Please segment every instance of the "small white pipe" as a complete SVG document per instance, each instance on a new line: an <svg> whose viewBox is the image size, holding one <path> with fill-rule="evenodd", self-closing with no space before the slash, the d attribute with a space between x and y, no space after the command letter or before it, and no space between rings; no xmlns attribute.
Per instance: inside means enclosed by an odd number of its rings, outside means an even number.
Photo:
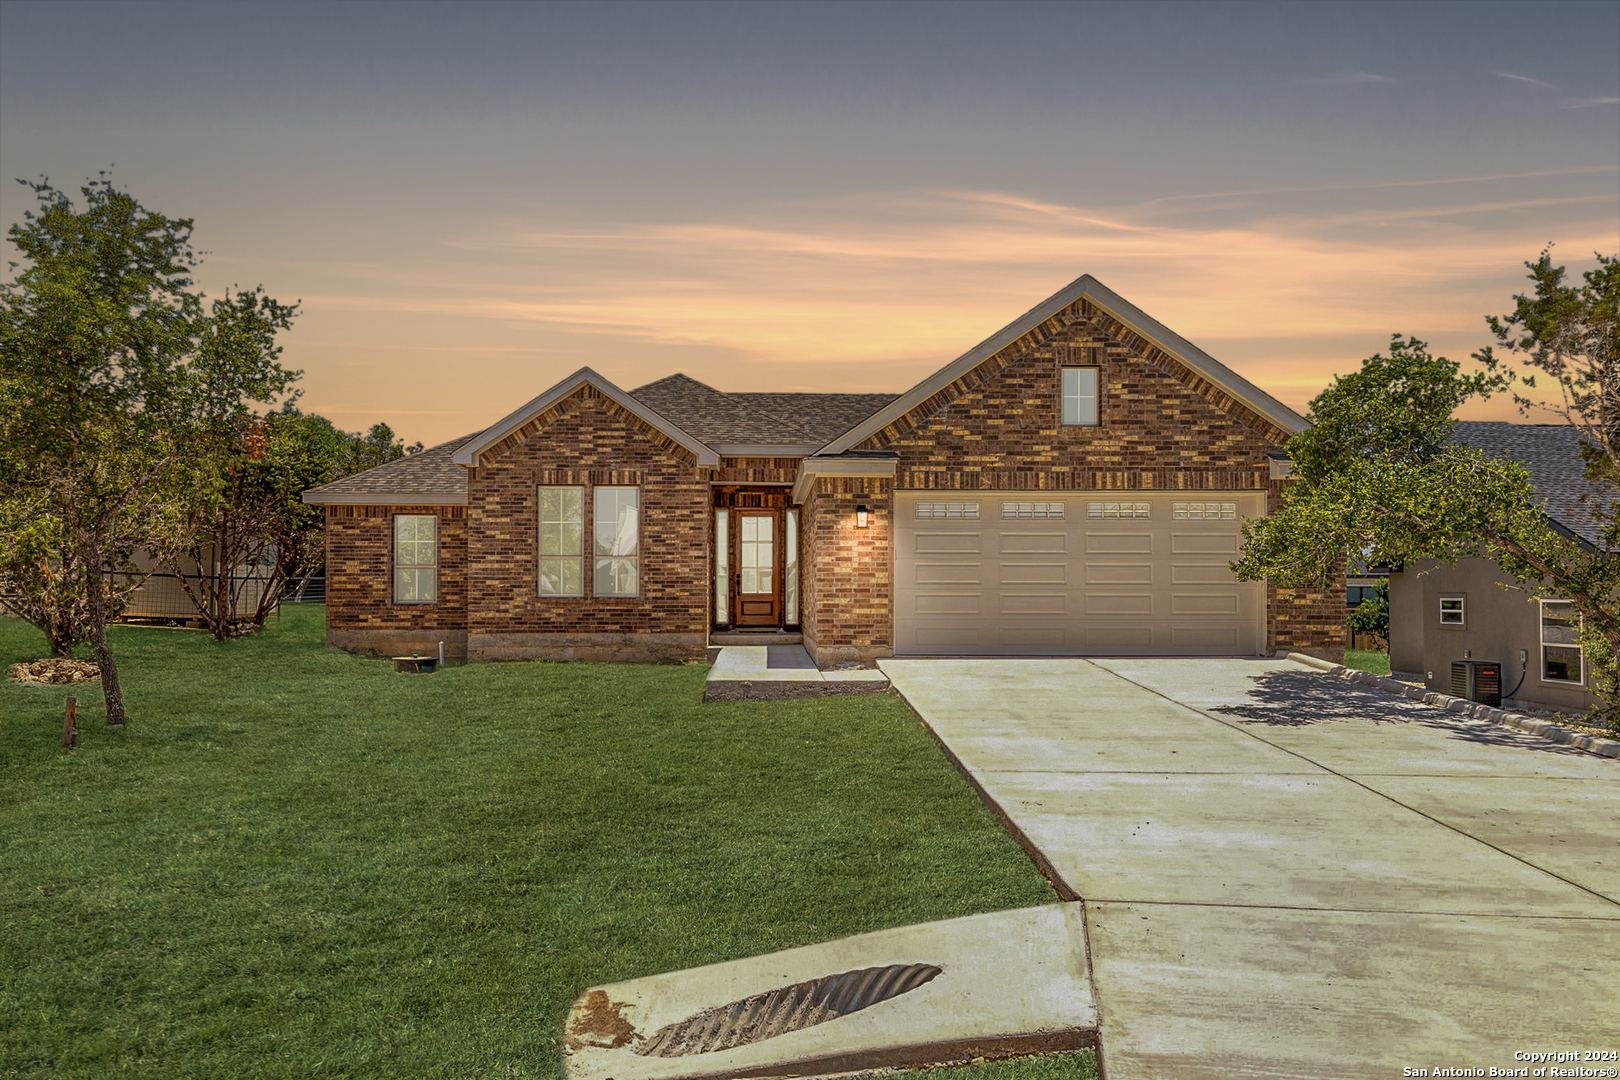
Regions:
<svg viewBox="0 0 1620 1080"><path fill-rule="evenodd" d="M442 639L439 643L439 654L438 667L443 668L445 661L445 644Z"/></svg>

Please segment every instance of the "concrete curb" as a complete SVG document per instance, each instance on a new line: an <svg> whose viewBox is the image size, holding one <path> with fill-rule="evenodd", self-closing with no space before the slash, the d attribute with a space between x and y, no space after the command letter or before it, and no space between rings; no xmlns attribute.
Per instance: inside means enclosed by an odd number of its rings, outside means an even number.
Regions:
<svg viewBox="0 0 1620 1080"><path fill-rule="evenodd" d="M1283 652L1280 656L1353 682L1395 693L1408 699L1432 705L1447 711L1505 726L1609 758L1620 758L1620 742L1577 732L1543 720L1412 686L1394 679L1365 672L1296 652Z"/></svg>

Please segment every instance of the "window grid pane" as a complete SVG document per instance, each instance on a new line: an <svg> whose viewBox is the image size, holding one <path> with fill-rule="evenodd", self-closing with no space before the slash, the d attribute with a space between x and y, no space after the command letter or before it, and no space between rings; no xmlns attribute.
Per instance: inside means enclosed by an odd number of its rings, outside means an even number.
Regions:
<svg viewBox="0 0 1620 1080"><path fill-rule="evenodd" d="M544 487L539 489L539 533L538 592L541 597L577 597L583 595L583 487Z"/></svg>
<svg viewBox="0 0 1620 1080"><path fill-rule="evenodd" d="M1463 625L1465 614L1465 598L1459 597L1443 597L1439 599L1440 617L1440 623L1447 625Z"/></svg>
<svg viewBox="0 0 1620 1080"><path fill-rule="evenodd" d="M394 562L394 598L396 603L436 603L436 533L437 517L433 515L399 515L394 518L395 541Z"/></svg>
<svg viewBox="0 0 1620 1080"><path fill-rule="evenodd" d="M1060 519L1064 517L1064 503L1002 503L1001 518L1040 519Z"/></svg>
<svg viewBox="0 0 1620 1080"><path fill-rule="evenodd" d="M1569 601L1541 601L1542 680L1546 681L1579 684L1584 682L1583 651L1578 642L1578 624L1573 603Z"/></svg>
<svg viewBox="0 0 1620 1080"><path fill-rule="evenodd" d="M593 595L600 597L633 597L639 594L639 487L597 487L594 496L594 552L596 556Z"/></svg>
<svg viewBox="0 0 1620 1080"><path fill-rule="evenodd" d="M1064 425L1098 425L1098 368L1062 368L1062 391L1061 420Z"/></svg>
<svg viewBox="0 0 1620 1080"><path fill-rule="evenodd" d="M974 519L979 518L979 504L975 502L950 502L917 503L915 515L917 519L945 518Z"/></svg>
<svg viewBox="0 0 1620 1080"><path fill-rule="evenodd" d="M1141 502L1097 502L1087 504L1087 518L1132 518L1147 519L1151 517L1151 507L1149 503Z"/></svg>
<svg viewBox="0 0 1620 1080"><path fill-rule="evenodd" d="M1173 504L1172 517L1177 520L1235 520L1237 516L1235 502L1178 502Z"/></svg>

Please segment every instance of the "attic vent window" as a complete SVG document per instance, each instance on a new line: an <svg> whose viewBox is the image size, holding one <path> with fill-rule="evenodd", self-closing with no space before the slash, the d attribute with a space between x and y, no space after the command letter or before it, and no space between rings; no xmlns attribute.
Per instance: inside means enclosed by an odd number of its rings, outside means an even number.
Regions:
<svg viewBox="0 0 1620 1080"><path fill-rule="evenodd" d="M915 514L917 519L949 518L958 519L979 519L979 504L975 502L924 502L917 504Z"/></svg>

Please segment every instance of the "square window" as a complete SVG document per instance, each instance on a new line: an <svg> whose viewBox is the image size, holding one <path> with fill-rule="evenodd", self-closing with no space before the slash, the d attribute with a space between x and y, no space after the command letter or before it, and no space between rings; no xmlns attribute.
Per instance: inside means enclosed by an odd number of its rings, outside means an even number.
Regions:
<svg viewBox="0 0 1620 1080"><path fill-rule="evenodd" d="M1094 367L1066 367L1061 369L1061 423L1067 426L1095 426L1099 424L1099 369Z"/></svg>
<svg viewBox="0 0 1620 1080"><path fill-rule="evenodd" d="M1444 626L1461 626L1465 624L1465 597L1461 596L1440 597L1439 601L1440 623Z"/></svg>

